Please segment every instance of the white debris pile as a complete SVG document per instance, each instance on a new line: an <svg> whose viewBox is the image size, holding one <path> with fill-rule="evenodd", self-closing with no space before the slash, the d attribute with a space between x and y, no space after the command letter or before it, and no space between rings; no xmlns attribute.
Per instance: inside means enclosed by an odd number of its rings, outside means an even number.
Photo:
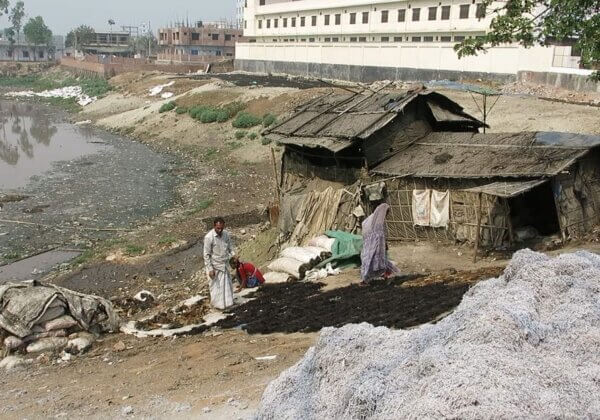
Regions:
<svg viewBox="0 0 600 420"><path fill-rule="evenodd" d="M71 98L75 98L80 106L85 106L96 101L98 97L91 97L85 94L80 86L71 86L39 92L35 92L30 90L26 91L9 92L4 95L11 97L30 97L53 98L62 98L66 99Z"/></svg>
<svg viewBox="0 0 600 420"><path fill-rule="evenodd" d="M149 89L149 96L156 96L162 93L165 88L168 87L175 85L175 81L172 81L165 84L158 85L153 87ZM161 95L161 97L165 98L165 97Z"/></svg>
<svg viewBox="0 0 600 420"><path fill-rule="evenodd" d="M5 355L15 352L31 354L47 352L58 353L64 350L74 354L87 350L96 337L87 331L97 334L108 331L117 331L119 327L119 320L111 304L108 300L95 296L82 294L52 285L22 284L8 284L0 286L0 331L1 345ZM14 363L7 363L7 367L14 366Z"/></svg>
<svg viewBox="0 0 600 420"><path fill-rule="evenodd" d="M436 324L428 324L412 330L396 330L364 324L324 329L315 347L311 348L300 362L286 371L268 386L262 398L257 418L267 419L366 418L379 419L412 418L600 418L600 256L584 251L553 258L527 250L516 253L502 276L479 283L470 290L453 313Z"/></svg>

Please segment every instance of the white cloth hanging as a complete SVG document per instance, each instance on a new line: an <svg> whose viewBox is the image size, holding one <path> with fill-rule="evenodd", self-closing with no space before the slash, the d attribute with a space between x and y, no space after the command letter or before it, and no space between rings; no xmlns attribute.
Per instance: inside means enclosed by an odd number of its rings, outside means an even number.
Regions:
<svg viewBox="0 0 600 420"><path fill-rule="evenodd" d="M424 190L413 190L412 211L413 218L413 222L415 226L430 226L431 200L431 189L426 189Z"/></svg>
<svg viewBox="0 0 600 420"><path fill-rule="evenodd" d="M430 227L447 227L449 222L450 193L449 190L444 192L432 190L431 197L430 220Z"/></svg>

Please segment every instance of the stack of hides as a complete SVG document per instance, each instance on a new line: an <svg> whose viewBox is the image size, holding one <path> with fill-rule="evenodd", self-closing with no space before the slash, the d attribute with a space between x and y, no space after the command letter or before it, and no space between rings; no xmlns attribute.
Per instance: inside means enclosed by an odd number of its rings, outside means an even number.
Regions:
<svg viewBox="0 0 600 420"><path fill-rule="evenodd" d="M268 267L270 272L265 275L267 283L279 282L289 280L290 277L296 280L302 280L308 272L321 262L331 256L331 247L334 240L330 239L325 236L320 236L310 240L307 246L301 247L289 247L282 250L279 258L270 263Z"/></svg>

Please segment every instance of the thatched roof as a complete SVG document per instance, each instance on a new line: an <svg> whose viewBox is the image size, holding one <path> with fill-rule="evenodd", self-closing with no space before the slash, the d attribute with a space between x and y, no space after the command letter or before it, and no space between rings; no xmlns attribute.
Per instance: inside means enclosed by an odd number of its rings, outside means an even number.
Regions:
<svg viewBox="0 0 600 420"><path fill-rule="evenodd" d="M531 178L552 177L566 169L600 143L600 137L592 136L572 136L562 133L540 133L534 132L501 134L443 133L436 132L430 134L373 169L373 173L405 177L450 178L484 178L488 177Z"/></svg>
<svg viewBox="0 0 600 420"><path fill-rule="evenodd" d="M291 117L264 132L265 138L285 144L312 148L321 147L335 152L351 145L357 140L365 140L396 119L406 106L416 100L423 100L430 110L433 119L437 122L458 125L471 132L484 124L464 112L462 107L443 95L429 90L422 86L410 90L387 92L350 93L338 94L331 93L320 97L299 108Z"/></svg>

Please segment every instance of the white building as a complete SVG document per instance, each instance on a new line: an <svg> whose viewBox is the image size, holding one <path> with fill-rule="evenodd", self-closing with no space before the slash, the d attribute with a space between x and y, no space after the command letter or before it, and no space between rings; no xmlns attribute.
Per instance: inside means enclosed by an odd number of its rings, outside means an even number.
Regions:
<svg viewBox="0 0 600 420"><path fill-rule="evenodd" d="M585 70L580 70L578 57L571 57L571 47L537 47L525 49L516 45L508 45L490 49L488 53L459 60L453 48L456 42L486 34L493 15L474 0L416 0L412 1L384 0L246 0L243 25L245 35L250 42L237 44L237 68L246 70L297 73L318 76L367 81L383 78L421 80L448 78L478 77L513 78L520 71L553 72L580 74L590 74ZM505 2L496 2L492 7L500 6Z"/></svg>
<svg viewBox="0 0 600 420"><path fill-rule="evenodd" d="M239 28L242 28L244 19L244 12L246 1L247 0L236 0L236 22Z"/></svg>

